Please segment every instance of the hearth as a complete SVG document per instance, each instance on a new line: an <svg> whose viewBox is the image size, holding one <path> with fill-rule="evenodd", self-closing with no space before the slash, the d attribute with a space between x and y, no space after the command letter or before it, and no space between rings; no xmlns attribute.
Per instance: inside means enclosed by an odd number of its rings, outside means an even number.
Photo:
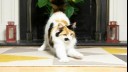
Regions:
<svg viewBox="0 0 128 72"><path fill-rule="evenodd" d="M77 6L79 9L78 13L70 18L71 22L72 22L76 21L77 23L76 33L78 41L78 44L86 45L86 43L92 43L105 42L106 40L106 33L109 17L109 0L85 0L85 2L81 4L78 4ZM48 14L44 14L44 8L38 8L36 5L36 4L38 0L20 0L20 40L23 41L34 41L41 42L43 41L44 29L46 23L49 17L49 15Z"/></svg>

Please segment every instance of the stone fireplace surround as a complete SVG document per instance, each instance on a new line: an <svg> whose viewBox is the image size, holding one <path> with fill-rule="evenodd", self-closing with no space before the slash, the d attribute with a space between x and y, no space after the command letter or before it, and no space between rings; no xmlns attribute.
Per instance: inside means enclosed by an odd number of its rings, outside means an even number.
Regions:
<svg viewBox="0 0 128 72"><path fill-rule="evenodd" d="M105 42L106 35L105 37L106 29L106 27L108 23L109 17L108 18L109 14L108 15L109 11L109 4L108 6L109 1L107 0L91 0L87 3L90 3L90 9L89 14L93 13L92 17L90 16L87 17L91 18L87 20L94 19L92 20L89 22L87 21L83 22L87 24L88 23L92 24L91 23L91 21L93 21L94 27L95 25L94 31L95 29L95 33L91 34L95 36L95 38L94 36L92 41L91 36L92 35L88 36L84 35L86 33L84 27L83 30L81 30L77 29L76 32L78 40L78 44L86 43L91 42ZM36 28L34 28L36 23L34 24L32 23L34 19L32 18L35 17L33 14L34 11L31 10L35 10L34 3L35 2L37 1L35 0L20 0L20 11L23 11L21 12L20 13L20 38L21 40L34 41L41 41L41 38L42 37L43 38L43 34L45 33L42 33L42 36L40 34L39 37L40 35L39 39L38 36L35 34L38 33L37 30L33 30ZM82 22L78 22L81 24L83 23L82 20L81 21ZM96 4L95 5L93 1L95 1ZM43 29L45 25L43 25L42 27ZM77 26L80 28L81 28L81 26ZM83 39L82 36L82 34L84 36ZM89 8L85 8L83 9L88 9ZM82 15L82 11L80 14ZM90 37L90 41L89 39L88 37ZM73 20L75 19L70 18ZM92 6L96 5L95 6L95 7ZM93 10L94 8L96 10ZM86 10L84 11L88 12ZM82 25L83 27L84 25L84 24ZM85 26L86 28L87 26L87 25ZM76 18L78 19L77 16ZM91 9L92 7L93 9ZM85 19L87 19L86 17ZM81 20L77 20L79 21ZM44 22L43 24L45 24ZM83 34L81 33L83 32ZM85 36L86 38L84 38ZM82 38L81 40L80 38ZM96 18L93 18L94 17Z"/></svg>
<svg viewBox="0 0 128 72"><path fill-rule="evenodd" d="M92 40L89 41L88 39L86 42L86 39L83 39L84 41L79 40L79 38L80 38L82 37L77 37L78 39L78 41L77 45L92 45L90 46L95 45L118 45L116 44L121 45L125 45L122 43L113 43L115 44L111 43L106 43L106 39L105 41L106 37L105 35L106 31L106 26L108 25L109 17L109 0L95 0L96 1L96 8L94 9L96 9L95 13L96 11L95 25L96 23L95 28L96 32L95 33L95 38L98 38L94 40L96 41ZM36 35L34 35L34 31L31 30L33 29L32 24L33 21L32 16L33 2L37 1L35 0L20 0L20 11L23 11L21 12L20 13L20 30L21 28L20 33L21 33L20 36L20 42L22 43L37 45L41 45L43 40L42 39L38 39ZM90 0L90 1L94 1L94 0ZM43 39L43 34L42 37ZM30 43L25 43L28 42Z"/></svg>

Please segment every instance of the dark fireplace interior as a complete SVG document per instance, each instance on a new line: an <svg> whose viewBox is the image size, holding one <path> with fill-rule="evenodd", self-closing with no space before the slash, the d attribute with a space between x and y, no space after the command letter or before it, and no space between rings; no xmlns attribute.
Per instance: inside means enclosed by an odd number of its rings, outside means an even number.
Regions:
<svg viewBox="0 0 128 72"><path fill-rule="evenodd" d="M77 37L78 41L78 45L79 44L83 43L82 44L90 42L105 42L106 38L106 30L108 22L108 9L108 0L85 0L85 2L80 4L77 4L77 6L79 9L79 10L76 15L73 15L70 19L71 22L77 22L77 26L76 31L75 30ZM45 25L49 17L49 15L48 14L44 14L45 8L38 8L36 5L36 4L38 0L20 0L20 40L31 41L38 41L42 42L43 40L44 31Z"/></svg>

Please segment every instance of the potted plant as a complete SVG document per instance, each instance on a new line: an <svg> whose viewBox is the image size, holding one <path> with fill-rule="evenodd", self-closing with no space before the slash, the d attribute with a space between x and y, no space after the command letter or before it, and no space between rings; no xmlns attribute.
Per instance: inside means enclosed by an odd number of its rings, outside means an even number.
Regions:
<svg viewBox="0 0 128 72"><path fill-rule="evenodd" d="M76 6L76 4L81 3L85 2L83 1L85 0L63 0L65 4L63 5L65 9L64 12L67 16L68 17L70 18L72 15L77 13L78 9ZM46 10L48 14L52 14L53 12L53 8L56 8L54 7L56 6L53 7L53 3L51 2L56 0L38 0L37 4L39 8L46 7L47 10Z"/></svg>

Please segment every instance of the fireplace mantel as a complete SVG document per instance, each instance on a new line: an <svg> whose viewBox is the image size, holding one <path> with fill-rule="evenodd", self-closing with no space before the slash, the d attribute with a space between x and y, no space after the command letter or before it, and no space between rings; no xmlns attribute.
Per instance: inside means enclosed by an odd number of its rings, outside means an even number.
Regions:
<svg viewBox="0 0 128 72"><path fill-rule="evenodd" d="M84 41L79 41L82 40L91 40L89 39L96 41L105 41L105 35L107 28L106 30L109 20L109 0L89 0L82 4L78 5L79 9L80 7L79 15L75 16L72 16L74 17L70 19L71 21L74 20L78 20L77 22L79 23L77 28L76 31L77 36L78 40L79 43ZM39 38L37 37L38 31L39 30L35 30L40 28L36 28L37 26L36 25L40 24L39 27L43 28L44 28L45 25L48 18L48 17L43 18L43 16L41 17L42 14L38 14L44 10L42 9L43 10L36 8L38 7L34 7L36 6L36 2L38 1L35 0L21 0L20 3L20 34L21 32L20 37L20 39L23 40L41 40L41 37ZM81 25L83 24L84 27L90 27L89 29L93 29L91 30L87 30L84 28L83 29L85 30L80 30L81 29L80 24ZM44 33L38 33L40 34L39 36L43 36ZM45 32L41 28L39 32ZM80 17L81 18L80 15L83 16L84 16L81 21ZM80 35L82 35L84 36L83 39L79 39L82 37ZM92 31L91 34L88 34L91 32L86 32L88 31ZM40 21L40 20L44 21L43 23L38 21ZM93 26L87 26L91 24ZM95 35L95 37L92 37L92 35ZM84 34L79 34L80 32ZM35 15L33 14L38 13ZM84 25L89 24L86 26ZM41 25L42 23L43 25L43 26ZM88 35L83 35L85 34L86 34ZM72 19L75 18L77 19ZM78 29L79 27L80 29ZM79 32L77 31L81 31ZM84 6L86 7L83 7ZM85 14L86 13L88 14ZM39 15L41 16L38 16ZM39 20L36 20L37 19ZM47 20L44 20L45 19ZM37 21L34 21L35 20Z"/></svg>

